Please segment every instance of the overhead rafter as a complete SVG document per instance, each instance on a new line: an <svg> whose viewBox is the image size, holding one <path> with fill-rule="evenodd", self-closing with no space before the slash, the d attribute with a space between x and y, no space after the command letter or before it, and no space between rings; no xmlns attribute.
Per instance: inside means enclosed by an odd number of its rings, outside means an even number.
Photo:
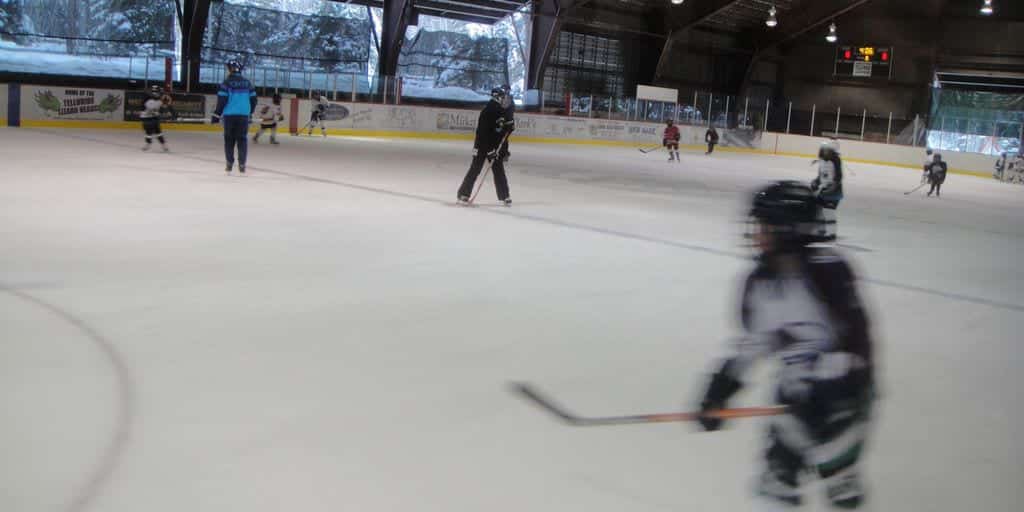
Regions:
<svg viewBox="0 0 1024 512"><path fill-rule="evenodd" d="M412 0L384 0L379 67L380 74L384 76L391 76L396 75L401 47L404 42L406 30L415 16L412 6Z"/></svg>
<svg viewBox="0 0 1024 512"><path fill-rule="evenodd" d="M669 8L668 15L669 22L673 28L669 33L665 42L655 70L655 80L661 78L664 74L673 45L677 38L688 30L724 11L743 0L710 0L699 2L687 2L679 6Z"/></svg>
<svg viewBox="0 0 1024 512"><path fill-rule="evenodd" d="M575 7L578 2L588 0L533 0L532 38L527 73L527 89L539 89L543 83L543 74L552 51L556 43L567 14Z"/></svg>
<svg viewBox="0 0 1024 512"><path fill-rule="evenodd" d="M187 82L198 82L200 69L202 44L207 24L211 0L183 0L181 17L179 21L182 29L182 50L181 75ZM190 83L185 86L190 87Z"/></svg>
<svg viewBox="0 0 1024 512"><path fill-rule="evenodd" d="M793 11L786 17L781 20L777 28L765 34L755 42L757 54L762 54L821 26L870 2L872 0L830 0L826 1L808 3L803 9Z"/></svg>

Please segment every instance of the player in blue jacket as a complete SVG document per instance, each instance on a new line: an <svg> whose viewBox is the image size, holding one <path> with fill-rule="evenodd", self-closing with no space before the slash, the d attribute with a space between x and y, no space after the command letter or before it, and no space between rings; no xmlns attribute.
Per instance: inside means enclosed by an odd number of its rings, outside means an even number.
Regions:
<svg viewBox="0 0 1024 512"><path fill-rule="evenodd" d="M257 103L257 96L253 85L241 73L243 68L242 64L236 61L229 61L226 65L229 74L219 86L217 105L211 121L216 124L223 118L226 164L226 172L231 173L236 155L234 149L237 145L239 169L240 173L245 173L247 154L247 136L249 121Z"/></svg>

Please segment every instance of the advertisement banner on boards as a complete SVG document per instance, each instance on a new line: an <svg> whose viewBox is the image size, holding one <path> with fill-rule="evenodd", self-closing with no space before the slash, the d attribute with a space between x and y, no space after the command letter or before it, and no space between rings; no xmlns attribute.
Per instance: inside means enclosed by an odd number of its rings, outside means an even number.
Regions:
<svg viewBox="0 0 1024 512"><path fill-rule="evenodd" d="M194 123L202 123L206 121L206 96L199 94L170 93L165 95L165 104L169 102L169 108L165 115L161 116L161 122ZM146 91L125 91L124 121L139 121L144 102L150 97Z"/></svg>
<svg viewBox="0 0 1024 512"><path fill-rule="evenodd" d="M23 87L21 106L23 120L121 120L123 116L124 92L117 90L31 86Z"/></svg>
<svg viewBox="0 0 1024 512"><path fill-rule="evenodd" d="M477 126L479 114L469 111L463 111L443 110L436 113L436 130L446 132L474 132Z"/></svg>

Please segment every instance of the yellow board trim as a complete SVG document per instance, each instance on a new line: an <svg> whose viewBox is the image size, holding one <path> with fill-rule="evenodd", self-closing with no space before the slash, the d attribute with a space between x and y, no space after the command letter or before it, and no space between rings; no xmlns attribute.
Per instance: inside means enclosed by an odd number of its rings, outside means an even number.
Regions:
<svg viewBox="0 0 1024 512"><path fill-rule="evenodd" d="M330 128L326 132L335 136L343 136L445 140L473 140L473 133L443 133ZM140 123L131 121L46 120L22 120L22 127L69 128L119 129L139 129ZM537 137L513 136L514 142L529 143L617 147L636 147L641 144L636 142L576 139L564 139ZM775 152L761 149L717 146L716 151L814 159L816 155L788 152ZM174 131L218 132L222 130L220 126L209 124L187 124L163 123L162 130ZM921 167L898 163L856 158L845 158L845 161L917 170ZM948 173L992 178L991 173L961 169L949 169ZM702 149L706 146L681 144L680 149ZM258 123L252 123L249 131L255 131L258 127Z"/></svg>

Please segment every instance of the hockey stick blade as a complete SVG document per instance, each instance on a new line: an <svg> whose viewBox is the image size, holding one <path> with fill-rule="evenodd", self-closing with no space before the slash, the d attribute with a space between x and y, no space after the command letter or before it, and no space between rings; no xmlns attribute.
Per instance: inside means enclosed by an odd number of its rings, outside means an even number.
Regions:
<svg viewBox="0 0 1024 512"><path fill-rule="evenodd" d="M533 403L572 426L603 426L656 423L695 421L701 415L697 412L662 413L604 417L582 417L574 415L556 404L533 387L525 383L513 383L512 389ZM722 419L732 419L779 415L785 413L787 409L785 406L760 407L725 409L710 412L706 415Z"/></svg>
<svg viewBox="0 0 1024 512"><path fill-rule="evenodd" d="M639 152L646 154L660 149L664 146L655 146L657 147L647 148L637 148Z"/></svg>

